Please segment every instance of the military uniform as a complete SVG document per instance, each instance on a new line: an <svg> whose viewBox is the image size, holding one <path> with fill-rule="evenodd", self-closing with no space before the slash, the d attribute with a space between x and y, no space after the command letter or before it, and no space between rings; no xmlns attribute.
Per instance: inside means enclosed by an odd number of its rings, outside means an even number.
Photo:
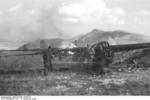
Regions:
<svg viewBox="0 0 150 100"><path fill-rule="evenodd" d="M85 57L87 58L87 62L90 62L92 58L92 53L93 55L92 48L91 50L90 45L87 45L87 49L85 54L87 55Z"/></svg>
<svg viewBox="0 0 150 100"><path fill-rule="evenodd" d="M108 42L104 41L103 40L102 46L103 44L103 49L105 50L103 50L105 54L106 61L107 67L111 62L112 64L114 54L113 53L111 49L110 50L110 46Z"/></svg>
<svg viewBox="0 0 150 100"><path fill-rule="evenodd" d="M52 51L50 46L48 49L49 50L43 50L43 61L45 69L44 73L45 71L45 75L47 75L49 71L52 71L53 70L52 61L51 63L52 57Z"/></svg>
<svg viewBox="0 0 150 100"><path fill-rule="evenodd" d="M97 74L104 75L105 74L104 69L106 66L107 68L109 63L108 62L108 55L109 57L111 53L110 52L112 51L110 51L108 42L103 41L103 42L96 43L98 44L96 46L95 44L94 51L93 63L92 70Z"/></svg>

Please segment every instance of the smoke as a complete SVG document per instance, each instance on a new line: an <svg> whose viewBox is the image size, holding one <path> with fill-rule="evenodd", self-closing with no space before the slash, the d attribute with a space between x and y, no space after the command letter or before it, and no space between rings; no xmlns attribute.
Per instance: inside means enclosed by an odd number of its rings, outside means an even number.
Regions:
<svg viewBox="0 0 150 100"><path fill-rule="evenodd" d="M63 33L61 29L57 26L57 19L59 19L59 16L57 12L58 8L58 6L53 6L53 7L49 9L47 8L40 9L40 13L36 21L40 28L39 33L40 34L42 35L43 38L50 38L63 37ZM42 32L44 34L41 34Z"/></svg>
<svg viewBox="0 0 150 100"><path fill-rule="evenodd" d="M54 1L49 1L51 2L44 2L43 4L39 4L42 2L37 2L37 3L28 7L26 7L23 5L19 4L9 9L8 12L6 12L2 14L0 14L0 39L2 47L5 45L6 47L9 46L16 46L21 45L28 42L41 39L54 38L63 38L64 33L63 32L58 26L57 24L60 17L58 11L59 7L61 4L61 2L56 4L56 1L55 3L51 3Z"/></svg>
<svg viewBox="0 0 150 100"><path fill-rule="evenodd" d="M144 15L140 17L138 17L134 20L130 16L134 17L138 15L127 14L129 13L124 9L119 7L115 7L107 6L107 0L52 0L21 0L17 0L20 2L14 6L10 8L6 11L2 11L2 9L0 9L0 47L17 47L22 45L22 44L41 39L41 40L45 39L56 38L62 38L66 39L71 38L74 36L84 34L96 28L106 30L124 30L133 31L144 33L149 31L149 27L146 24L149 19L149 12L144 10L142 14ZM134 22L134 24L133 21L139 22L138 23L138 24Z"/></svg>
<svg viewBox="0 0 150 100"><path fill-rule="evenodd" d="M76 35L80 35L86 33L94 28L98 27L97 22L97 21L101 22L100 25L104 23L110 24L111 23L117 23L119 19L120 13L120 12L123 13L123 10L118 8L112 9L107 8L105 2L102 0L93 0L95 1L89 0L31 0L30 3L25 4L27 3L20 4L20 3L12 7L6 12L0 13L0 40L10 42L8 43L7 44L8 46L12 45L19 46L25 43L32 41L41 39L58 38L67 38L72 37ZM109 21L109 23L105 22L104 21ZM102 16L104 16L105 20ZM2 44L6 45L6 43Z"/></svg>

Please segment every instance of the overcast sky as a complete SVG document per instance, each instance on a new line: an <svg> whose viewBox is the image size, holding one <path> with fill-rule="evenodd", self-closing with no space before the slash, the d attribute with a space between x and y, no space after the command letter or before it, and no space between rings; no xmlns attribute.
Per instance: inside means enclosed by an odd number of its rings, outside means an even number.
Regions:
<svg viewBox="0 0 150 100"><path fill-rule="evenodd" d="M6 43L10 45L8 42L11 42L12 47L16 45L15 43L22 43L38 39L50 38L63 37L71 37L77 35L83 34L88 32L95 28L108 31L111 30L122 30L146 35L150 35L150 0L0 0L0 47L6 45Z"/></svg>

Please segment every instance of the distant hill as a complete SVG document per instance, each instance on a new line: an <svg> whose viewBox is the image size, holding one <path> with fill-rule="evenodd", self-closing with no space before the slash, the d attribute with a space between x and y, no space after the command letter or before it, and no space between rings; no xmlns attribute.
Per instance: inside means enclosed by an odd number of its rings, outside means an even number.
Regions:
<svg viewBox="0 0 150 100"><path fill-rule="evenodd" d="M108 41L111 45L126 44L139 43L146 42L150 42L150 37L148 36L146 36L138 34L132 33L121 31L106 31L95 29L90 32L86 34L77 36L72 38L68 40L60 39L61 38L51 39L39 40L28 43L23 45L24 46L19 47L20 50L25 49L38 49L42 46L40 46L40 42L43 41L45 42L47 48L50 44L53 47L61 48L70 47L75 47L74 42L75 44L74 40L75 42L76 40L76 45L79 47L87 46L87 44L91 45L97 43L99 41Z"/></svg>
<svg viewBox="0 0 150 100"><path fill-rule="evenodd" d="M150 42L150 37L138 34L132 33L121 31L106 31L95 29L90 32L86 34L81 36L77 39L76 38L77 44L77 46L87 46L87 44L91 44L90 45L98 42L99 41L108 41L111 45L126 44L137 43L146 42Z"/></svg>
<svg viewBox="0 0 150 100"><path fill-rule="evenodd" d="M41 45L40 44L41 41L44 42L47 47L50 45L54 47L59 47L60 43L64 40L62 39L56 38L58 39L48 39L42 40L38 40L25 44L17 49L20 49L18 50L31 49L40 49Z"/></svg>
<svg viewBox="0 0 150 100"><path fill-rule="evenodd" d="M54 39L50 39L40 40L35 41L25 44L17 49L21 50L25 50L28 49L26 50L30 49L28 50L35 49L40 49L41 47L41 42L45 43L43 44L42 45L47 48L49 47L47 46L50 46L54 48L68 48L66 47L70 48L68 47L72 48L70 47L75 47L75 45L69 41L68 41L58 38Z"/></svg>

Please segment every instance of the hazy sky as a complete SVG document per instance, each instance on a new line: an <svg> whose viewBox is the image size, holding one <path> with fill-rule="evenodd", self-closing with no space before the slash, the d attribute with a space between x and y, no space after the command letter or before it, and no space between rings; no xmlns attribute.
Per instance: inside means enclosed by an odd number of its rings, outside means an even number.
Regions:
<svg viewBox="0 0 150 100"><path fill-rule="evenodd" d="M0 47L8 45L15 46L22 43L38 39L61 37L64 38L86 33L90 31L95 28L103 30L122 30L139 33L141 34L150 35L150 0L0 0ZM11 41L11 44L7 43Z"/></svg>

